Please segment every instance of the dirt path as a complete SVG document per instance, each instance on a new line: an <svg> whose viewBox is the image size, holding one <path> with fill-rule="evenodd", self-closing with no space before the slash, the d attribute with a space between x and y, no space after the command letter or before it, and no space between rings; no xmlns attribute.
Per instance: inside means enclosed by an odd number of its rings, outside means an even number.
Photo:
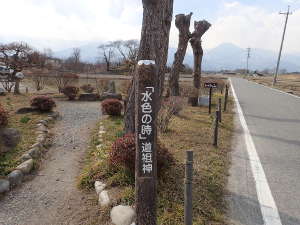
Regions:
<svg viewBox="0 0 300 225"><path fill-rule="evenodd" d="M89 206L87 200L88 196L79 191L76 186L76 179L80 171L80 165L89 141L89 135L95 126L100 117L100 110L99 103L95 102L57 102L57 110L61 113L62 119L58 121L54 129L54 143L46 155L42 163L41 167L31 181L26 182L20 187L7 194L4 198L0 200L0 225L62 225L66 224L71 225L76 225L89 224L88 214L93 214L96 208Z"/></svg>

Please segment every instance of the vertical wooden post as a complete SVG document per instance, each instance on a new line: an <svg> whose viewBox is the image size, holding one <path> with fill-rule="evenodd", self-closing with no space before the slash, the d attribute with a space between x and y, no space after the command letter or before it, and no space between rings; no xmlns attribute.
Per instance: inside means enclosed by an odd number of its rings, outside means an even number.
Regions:
<svg viewBox="0 0 300 225"><path fill-rule="evenodd" d="M135 118L136 132L135 136L136 146L135 183L136 191L136 209L137 217L136 221L137 225L156 225L156 206L157 172L157 150L156 146L157 138L156 122L158 95L159 92L158 87L158 71L154 61L148 60L140 60L136 68L136 74L135 111L136 115Z"/></svg>
<svg viewBox="0 0 300 225"><path fill-rule="evenodd" d="M214 134L213 145L217 147L218 145L218 135L219 121L219 117L218 119L219 115L219 113L220 112L216 111L215 116L214 132Z"/></svg>
<svg viewBox="0 0 300 225"><path fill-rule="evenodd" d="M212 98L212 87L210 87L209 92L209 114L211 114L211 110Z"/></svg>
<svg viewBox="0 0 300 225"><path fill-rule="evenodd" d="M226 112L227 108L228 99L229 89L228 85L226 85L225 95L224 106L224 112Z"/></svg>
<svg viewBox="0 0 300 225"><path fill-rule="evenodd" d="M218 114L219 122L222 122L222 98L219 98L218 101L218 110L219 116Z"/></svg>
<svg viewBox="0 0 300 225"><path fill-rule="evenodd" d="M185 178L185 195L184 193L185 201L185 207L184 212L185 218L184 216L185 225L192 225L193 219L193 214L192 195L192 191L193 171L193 151L187 151L186 154L186 159Z"/></svg>

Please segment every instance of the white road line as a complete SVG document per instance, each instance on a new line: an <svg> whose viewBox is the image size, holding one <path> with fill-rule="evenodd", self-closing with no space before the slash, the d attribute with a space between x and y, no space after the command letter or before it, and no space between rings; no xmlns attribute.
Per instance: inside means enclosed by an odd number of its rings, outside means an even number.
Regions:
<svg viewBox="0 0 300 225"><path fill-rule="evenodd" d="M255 181L257 194L261 210L262 216L264 221L264 225L282 225L281 221L276 204L272 195L265 173L257 153L256 148L249 130L246 121L241 107L234 89L232 82L230 77L231 88L236 104L237 109L239 116L240 121L244 131L244 135L248 154L253 176Z"/></svg>
<svg viewBox="0 0 300 225"><path fill-rule="evenodd" d="M275 91L288 95L293 97L298 98L300 99L300 97L293 94L288 93L278 89L274 88L261 84L260 84L256 82L247 80L248 81L254 83L254 84L262 86Z"/></svg>

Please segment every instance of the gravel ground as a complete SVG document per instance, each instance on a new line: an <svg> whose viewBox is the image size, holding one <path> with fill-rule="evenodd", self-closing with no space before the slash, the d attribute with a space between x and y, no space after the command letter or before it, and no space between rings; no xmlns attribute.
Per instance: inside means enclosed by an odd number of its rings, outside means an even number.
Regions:
<svg viewBox="0 0 300 225"><path fill-rule="evenodd" d="M99 102L75 102L59 101L57 109L60 113L62 117L56 124L54 130L54 143L47 153L42 161L39 169L30 181L26 182L21 186L0 199L0 225L7 225L74 225L90 224L92 219L97 216L97 207L91 205L90 200L96 197L92 194L83 193L76 188L76 178L80 172L80 168L88 145L90 133L101 116Z"/></svg>

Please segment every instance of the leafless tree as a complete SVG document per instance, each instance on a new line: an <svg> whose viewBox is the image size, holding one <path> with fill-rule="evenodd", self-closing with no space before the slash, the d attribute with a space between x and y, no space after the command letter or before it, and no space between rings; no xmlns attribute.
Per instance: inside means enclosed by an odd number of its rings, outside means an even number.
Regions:
<svg viewBox="0 0 300 225"><path fill-rule="evenodd" d="M211 24L205 20L201 20L203 21L195 21L194 24L194 32L192 33L192 37L190 40L191 45L193 50L194 60L194 87L198 89L200 88L201 77L202 65L203 52L202 43L201 39L204 34L211 26Z"/></svg>
<svg viewBox="0 0 300 225"><path fill-rule="evenodd" d="M187 15L181 14L176 15L175 24L179 31L179 41L177 50L174 56L174 61L171 70L170 77L169 81L170 95L174 96L178 96L180 95L179 91L179 77L180 71L182 67L183 61L186 54L188 43L191 37L191 33L189 29L190 27L190 22L192 14L193 13L191 13Z"/></svg>
<svg viewBox="0 0 300 225"><path fill-rule="evenodd" d="M8 74L7 81L11 83L14 87L14 91L15 95L20 93L19 86L21 79L18 77L18 73L22 71L25 68L30 66L34 62L30 56L32 53L32 49L28 44L21 42L12 42L14 43L6 44L1 44L0 47L0 62L1 62L8 68L12 70L12 73ZM12 86L9 90L7 91L11 91Z"/></svg>
<svg viewBox="0 0 300 225"><path fill-rule="evenodd" d="M165 71L167 59L169 43L169 37L171 24L172 20L173 10L173 0L142 0L144 10L143 15L143 20L140 44L137 59L140 60L146 59L155 60L158 67L158 73L159 77L158 84L158 90L159 100L157 103L157 110L160 110L162 92L163 94L165 75ZM135 82L132 82L127 107L125 113L125 133L134 133L135 131Z"/></svg>
<svg viewBox="0 0 300 225"><path fill-rule="evenodd" d="M72 56L74 63L74 68L76 72L79 72L80 68L81 60L80 62L81 54L81 50L78 48L74 48L73 51L71 58Z"/></svg>
<svg viewBox="0 0 300 225"><path fill-rule="evenodd" d="M58 89L59 93L62 93L63 88L64 88L74 82L78 81L79 76L73 73L63 72L56 71L54 76L56 85Z"/></svg>
<svg viewBox="0 0 300 225"><path fill-rule="evenodd" d="M101 51L102 56L103 54L103 58L106 64L106 67L107 71L110 71L110 68L112 60L114 56L114 46L112 42L110 42L106 44L102 44L98 47Z"/></svg>
<svg viewBox="0 0 300 225"><path fill-rule="evenodd" d="M138 52L139 45L138 40L127 40L125 41L120 40L112 42L112 45L117 51L121 56L124 62L129 61L136 63Z"/></svg>

